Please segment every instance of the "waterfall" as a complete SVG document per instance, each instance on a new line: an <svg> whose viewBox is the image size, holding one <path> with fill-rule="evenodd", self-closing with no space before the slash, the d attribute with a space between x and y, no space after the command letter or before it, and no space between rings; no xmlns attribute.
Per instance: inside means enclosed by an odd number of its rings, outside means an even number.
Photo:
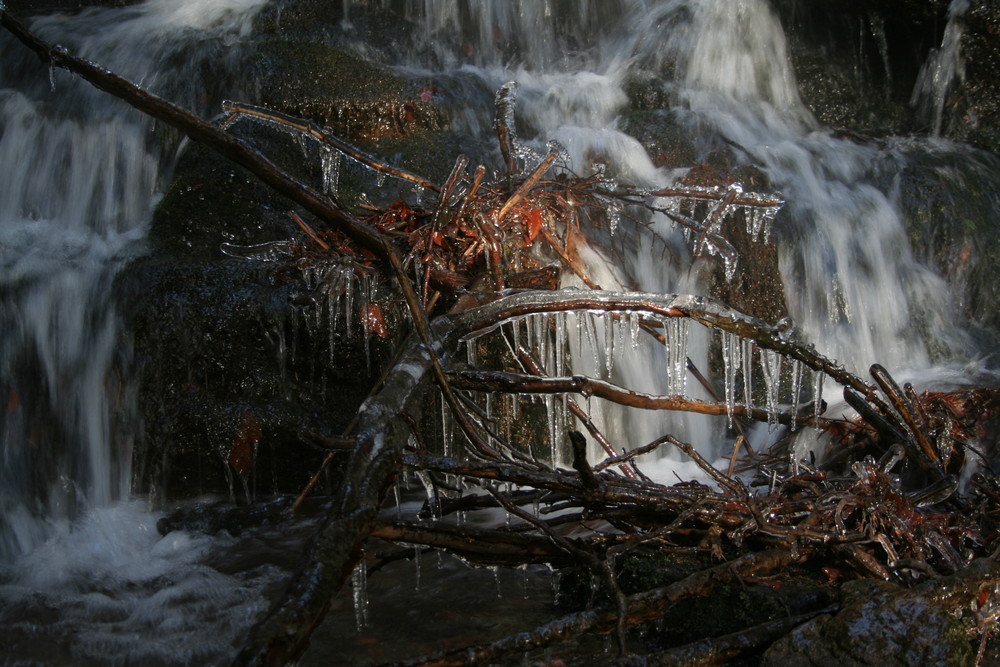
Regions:
<svg viewBox="0 0 1000 667"><path fill-rule="evenodd" d="M49 535L55 523L75 517L83 507L100 507L128 498L133 414L128 382L117 369L128 353L119 342L119 320L112 297L113 279L125 260L139 249L157 194L161 190L178 141L124 104L59 70L45 71L33 54L5 33L0 38L4 67L0 75L0 159L7 169L0 183L0 392L5 408L0 414L0 561L29 551ZM175 0L157 0L124 9L89 9L72 16L54 15L36 18L29 26L41 37L106 66L183 105L203 110L210 83L189 75L199 62L211 62L223 82L228 59L238 55L237 41L250 30L250 22L263 0L228 0L210 3Z"/></svg>
<svg viewBox="0 0 1000 667"><path fill-rule="evenodd" d="M28 660L35 664L106 664L110 661L141 664L214 664L227 660L245 628L242 619L258 615L267 605L258 588L277 575L265 574L253 588L203 563L209 552L226 548L226 541L179 532L162 539L155 528L157 518L141 500L130 499L132 439L139 430L128 357L113 293L116 272L142 249L147 226L178 149L178 137L108 95L61 71L46 71L28 50L4 33L0 35L0 160L6 167L0 183L0 431L0 638L4 662ZM153 92L204 115L215 113L222 95L239 95L233 68L242 58L241 41L265 0L152 0L140 5L34 18L28 26L42 37L136 81Z"/></svg>
<svg viewBox="0 0 1000 667"><path fill-rule="evenodd" d="M960 50L962 35L964 31L963 19L971 4L969 0L952 0L948 12L948 20L940 48L932 51L921 69L918 80L911 97L911 105L919 108L930 123L933 136L941 136L944 119L944 108L948 97L954 90L955 84L960 83L964 75L964 65Z"/></svg>
<svg viewBox="0 0 1000 667"><path fill-rule="evenodd" d="M604 172L608 181L653 189L677 183L689 166L665 168L624 125L637 81L656 101L666 131L685 135L695 163L724 147L741 166L754 165L787 202L774 225L778 267L794 333L861 375L876 361L903 378L927 376L957 380L956 367L980 353L956 310L962 278L944 277L913 244L901 174L914 165L929 164L944 187L963 188L966 179L982 183L989 213L1000 202L997 161L941 138L948 95L963 76L959 42L968 0L953 0L942 44L928 59L911 99L925 112L933 137L843 138L817 120L800 98L785 33L768 0L353 0L343 0L339 43L415 79L434 80L456 132L478 146L493 146L494 91L513 79L519 86L516 128L527 148L543 152L553 140L566 149L563 167L583 176ZM268 606L261 589L281 579L276 567L247 565L234 539L190 535L179 529L161 540L148 507L130 497L132 441L141 428L127 368L130 362L113 293L117 273L143 247L148 221L179 149L180 138L65 72L41 68L36 58L6 34L0 34L0 164L7 166L0 184L0 525L0 645L26 633L25 655L46 655L49 631L85 639L61 661L214 663L227 660L249 621ZM141 4L35 18L32 30L206 117L224 95L239 97L240 46L265 0L148 0ZM723 338L723 353L709 334L675 321L664 338L685 341L671 352L628 354L627 333L589 315L565 317L555 328L585 370L642 392L707 397L699 386L684 387L684 355L700 368L722 365L735 378L737 337ZM593 281L608 289L704 294L707 271L694 270L691 246L669 216L650 212L640 231L658 239L605 235L579 252ZM671 413L635 415L594 401L594 423L616 443L641 444L672 431L717 460L727 427L723 418ZM399 39L414 49L386 54L360 34L365 10L402 10L417 29ZM682 462L666 453L643 471L671 483ZM245 569L242 582L225 574L227 555ZM749 346L742 348L742 377L751 376ZM764 361L764 373L778 375L777 355ZM337 176L326 162L323 183L333 189ZM589 329L574 337L566 330L584 319ZM499 166L499 152L473 158ZM550 356L563 368L562 347ZM626 314L634 338L639 321Z"/></svg>
<svg viewBox="0 0 1000 667"><path fill-rule="evenodd" d="M785 298L796 333L859 375L877 361L904 377L919 374L936 365L962 363L978 354L953 305L962 299L934 267L911 251L898 174L929 153L955 156L968 150L933 139L899 138L867 143L841 138L820 124L800 100L783 28L766 0L672 0L565 5L557 2L475 4L474 8L445 0L406 3L409 18L419 25L416 50L397 65L402 72L464 81L474 75L491 90L512 79L519 83L518 118L523 138L539 147L553 139L570 152L569 169L585 175L600 161L617 180L641 187L658 187L675 182L685 171L659 169L637 140L620 130L619 115L627 108L630 80L657 81L676 124L690 136L700 156L720 147L731 147L738 160L760 167L788 203L774 226ZM706 293L700 278L683 263L664 262L661 245L640 242L629 247L625 270L642 290ZM961 72L958 44L966 1L954 0L942 48L931 55L913 96L931 101L939 131L943 96ZM720 432L701 417L677 417L686 436L710 451ZM635 442L645 442L664 426L644 415L642 421L607 427ZM632 387L649 387L655 362L622 360L621 371ZM602 285L616 289L627 282L614 261L596 257L592 270ZM648 226L677 253L686 253L671 220L655 215ZM693 338L690 351L696 363L706 364L707 342ZM489 117L489 98L469 96L461 104L478 106L478 116ZM456 128L475 129L464 120L472 113L456 113ZM982 164L968 152L969 165Z"/></svg>

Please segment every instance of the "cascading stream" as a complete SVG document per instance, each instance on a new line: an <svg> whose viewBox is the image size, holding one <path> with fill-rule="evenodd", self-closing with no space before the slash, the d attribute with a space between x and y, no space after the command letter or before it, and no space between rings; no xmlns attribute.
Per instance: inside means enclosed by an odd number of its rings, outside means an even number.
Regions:
<svg viewBox="0 0 1000 667"><path fill-rule="evenodd" d="M62 72L39 73L37 61L6 35L0 35L0 164L11 165L0 182L0 484L0 645L24 641L22 653L47 656L47 622L64 635L88 637L73 655L56 655L50 662L100 662L111 655L135 662L204 663L228 659L250 619L267 607L260 590L279 576L268 566L247 569L255 582L235 581L203 563L210 553L242 555L236 541L174 532L160 540L151 513L129 498L131 438L137 431L127 379L115 371L125 356L111 289L117 271L141 246L150 214L177 149L139 115ZM669 102L671 121L684 129L700 159L721 145L734 146L738 159L761 168L788 203L773 226L787 301L797 333L860 375L875 361L898 373L942 375L939 364L955 364L977 353L952 309L956 289L911 250L897 174L918 159L938 160L942 182L959 187L967 177L997 192L995 161L942 140L890 138L877 144L841 140L817 121L799 99L784 32L766 0L661 0L657 2L528 0L462 3L451 0L408 0L407 16L419 26L414 53L390 54L401 73L443 80L454 129L493 147L494 92L511 79L519 84L517 120L527 163L548 152L547 140L566 149L566 167L584 176L605 165L608 181L655 189L674 183L686 170L663 170L621 126L629 82L644 81ZM254 16L266 0L152 0L140 5L35 19L31 27L44 38L100 63L203 115L218 111L205 103L240 93L226 88ZM571 355L551 344L543 317L520 323L554 373L573 370L651 394L707 398L684 366L685 356L707 369L714 335L674 320L661 326L669 346L637 345L638 321L626 311L617 322L581 314L560 316L552 327ZM591 278L605 289L697 294L706 291L701 274L690 270L692 247L668 216L656 214L647 221L657 243L623 241L623 262L590 247L579 250ZM613 441L639 444L673 431L716 459L727 419L683 414L632 415L594 403L594 419ZM924 101L939 135L944 96L962 75L958 46L966 0L954 0L942 48L929 61L913 100ZM771 376L764 399L772 408L783 361L727 334L718 339L727 405L755 400L736 386L736 376ZM790 369L795 400L806 401L814 382L797 366ZM322 166L324 190L336 192L340 163L327 156ZM351 31L353 12L378 2L344 2L343 30ZM665 454L655 477L672 480L679 463ZM307 282L333 281L332 270L306 276ZM353 283L346 281L345 314L352 311ZM202 69L219 72L214 82L190 75ZM133 631L138 626L156 628L156 641ZM335 322L341 305L329 301L328 320ZM550 417L551 432L564 431L567 424Z"/></svg>
<svg viewBox="0 0 1000 667"><path fill-rule="evenodd" d="M0 160L11 167L0 185L0 332L0 387L7 407L0 422L0 442L4 459L0 489L0 559L26 551L44 537L45 522L72 517L80 504L97 508L128 497L131 433L115 434L112 414L128 416L127 380L112 371L118 350L118 321L110 295L115 272L142 237L174 149L157 136L150 121L104 93L60 71L43 72L32 55L7 35L1 41L6 65L0 79ZM261 0L231 0L204 7L198 3L160 0L119 10L90 9L73 16L54 15L36 19L31 27L42 37L110 67L191 108L198 108L207 84L187 75L201 59L212 59L221 70L240 50L227 48L246 32ZM202 48L190 48L194 37Z"/></svg>
<svg viewBox="0 0 1000 667"><path fill-rule="evenodd" d="M494 89L509 79L519 83L518 124L529 146L556 139L570 152L569 168L586 175L601 161L619 181L645 187L664 187L680 175L656 168L638 141L619 130L618 117L629 101L625 91L630 79L662 81L662 93L674 102L670 110L702 155L725 144L734 147L739 159L762 168L788 204L775 225L785 297L797 332L854 372L866 376L868 366L877 361L905 377L924 372L934 364L962 363L976 353L952 305L958 301L954 288L911 251L897 174L926 153L959 154L968 149L914 137L867 144L837 137L818 122L800 100L782 26L765 0L665 0L653 3L612 2L568 11L553 2L531 3L540 18L515 3L494 3L466 13L452 2L429 0L407 5L434 57L418 66L410 56L400 68L421 73L439 66L444 76L467 76L472 71ZM705 288L685 262L664 261L663 245L638 242L623 265L641 289L669 293L705 293ZM958 38L966 2L954 2L943 47L933 55L916 96L929 96L939 120L941 97L961 71ZM660 363L624 359L617 362L619 375L641 389L655 383L647 374ZM667 216L653 216L650 229L682 257L688 252ZM614 288L627 282L610 261L597 256L589 269L602 286ZM708 423L683 417L685 436L709 449L717 438ZM642 443L663 427L644 416L644 423L622 424L612 430ZM706 341L692 340L689 352L697 364L706 365ZM980 159L968 150L969 164L978 164ZM470 55L474 67L451 47Z"/></svg>
<svg viewBox="0 0 1000 667"><path fill-rule="evenodd" d="M43 664L106 664L109 659L146 664L153 662L210 663L227 654L243 626L216 612L219 604L236 616L256 614L265 604L259 593L203 564L209 548L225 548L224 542L180 533L162 540L155 529L156 517L139 501L130 500L131 442L138 429L129 379L119 369L129 366L112 292L116 272L141 249L151 212L168 177L179 139L117 100L62 71L45 71L29 51L4 32L0 37L0 161L6 168L0 183L0 400L0 591L0 661L28 659ZM99 63L205 116L216 113L219 98L239 93L231 69L241 58L240 43L265 0L153 0L141 5L35 18L29 27L43 38ZM158 629L156 638L136 630L146 626ZM190 73L215 70L211 81ZM195 608L214 609L206 615L192 612ZM77 638L61 645L56 637Z"/></svg>

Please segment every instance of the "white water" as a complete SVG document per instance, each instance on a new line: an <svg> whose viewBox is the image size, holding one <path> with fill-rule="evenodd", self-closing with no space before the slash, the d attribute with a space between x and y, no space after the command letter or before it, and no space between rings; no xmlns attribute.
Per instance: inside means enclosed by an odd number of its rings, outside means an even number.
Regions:
<svg viewBox="0 0 1000 667"><path fill-rule="evenodd" d="M231 654L251 617L267 604L259 589L201 564L211 540L178 532L162 539L155 528L156 516L141 503L129 500L132 438L136 427L130 382L119 371L128 362L111 293L116 271L140 246L176 148L176 140L166 140L145 117L63 71L47 71L30 52L5 33L0 36L0 163L5 166L0 185L0 399L0 635L0 663L25 659L35 664L147 664L165 660L188 664L213 662ZM73 16L52 15L29 23L41 37L95 61L201 114L216 84L191 75L206 60L223 75L264 0L155 0L125 9L90 9Z"/></svg>
<svg viewBox="0 0 1000 667"><path fill-rule="evenodd" d="M921 153L960 154L963 148L933 139L905 138L867 144L839 138L819 123L800 100L783 30L766 0L673 0L579 4L568 10L553 2L476 3L467 12L450 0L408 2L408 16L422 27L420 38L433 58L401 63L400 70L425 77L479 78L491 90L513 79L519 86L517 115L521 138L540 150L546 141L557 140L569 151L572 171L589 175L601 161L618 182L644 187L665 186L681 175L656 168L637 140L618 130L619 115L627 105L626 87L629 76L654 74L662 80L663 92L677 101L671 110L702 153L727 144L735 147L739 158L761 167L788 203L775 229L786 299L796 333L862 377L876 361L900 378L947 376L950 383L957 374L944 369L973 361L977 354L953 305L961 300L944 279L911 253L896 175ZM682 260L671 263L659 243L637 242L624 263L595 256L590 264L591 277L606 288L619 288L632 280L643 290L667 293L702 293L706 290L672 221L654 216L650 226ZM961 76L960 20L968 2L954 1L942 48L931 54L913 100L927 100L938 134L944 96ZM595 419L615 438L639 445L669 428L713 455L721 430L704 418L674 415L661 422L643 414L638 420L612 411ZM656 384L662 394L661 364L638 355L623 355L616 363L616 376L640 391ZM688 352L696 365L706 368L707 338L693 334ZM469 130L468 113L456 117L456 129ZM803 402L812 396L811 380L802 392ZM491 110L484 99L479 115L488 118Z"/></svg>

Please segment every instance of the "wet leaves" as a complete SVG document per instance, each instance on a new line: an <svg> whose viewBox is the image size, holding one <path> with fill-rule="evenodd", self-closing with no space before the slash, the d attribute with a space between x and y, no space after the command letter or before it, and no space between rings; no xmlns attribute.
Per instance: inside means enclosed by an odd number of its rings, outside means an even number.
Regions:
<svg viewBox="0 0 1000 667"><path fill-rule="evenodd" d="M367 335L374 334L380 338L385 339L389 337L389 331L384 319L381 307L376 303L372 302L363 305L359 312L359 316L363 329Z"/></svg>

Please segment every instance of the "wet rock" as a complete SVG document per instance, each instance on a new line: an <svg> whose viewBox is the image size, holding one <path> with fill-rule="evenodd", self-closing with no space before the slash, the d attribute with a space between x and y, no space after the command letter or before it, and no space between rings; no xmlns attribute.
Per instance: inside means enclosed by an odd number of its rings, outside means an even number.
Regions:
<svg viewBox="0 0 1000 667"><path fill-rule="evenodd" d="M894 177L902 209L908 222L908 233L915 256L947 280L957 297L954 307L956 316L967 322L981 349L997 350L997 333L1000 329L1000 286L991 277L1000 258L1000 236L995 213L1000 205L1000 192L991 186L994 174L1000 169L1000 161L992 155L962 146L935 146L932 151L918 145L907 150L905 161Z"/></svg>
<svg viewBox="0 0 1000 667"><path fill-rule="evenodd" d="M921 68L931 50L940 45L948 1L914 2L907 0L890 0L861 3L844 2L798 3L791 0L779 0L775 4L789 39L789 50L802 101L823 125L865 135L882 136L920 131L923 122L909 103Z"/></svg>
<svg viewBox="0 0 1000 667"><path fill-rule="evenodd" d="M136 4L142 0L5 0L6 7L19 16L26 16L59 12L72 12L94 6L119 7Z"/></svg>
<svg viewBox="0 0 1000 667"><path fill-rule="evenodd" d="M965 19L966 26L961 46L964 62L964 83L956 94L956 102L960 116L960 126L956 133L957 137L1000 155L1000 92L996 84L997 73L1000 69L1000 7L995 3L973 3Z"/></svg>
<svg viewBox="0 0 1000 667"><path fill-rule="evenodd" d="M416 90L412 90L403 80L387 71L328 46L309 41L264 41L258 47L258 58L254 66L261 80L260 101L266 107L315 121L330 128L339 137L352 141L404 136L418 129L438 129L444 125L443 116L435 106L418 98Z"/></svg>
<svg viewBox="0 0 1000 667"><path fill-rule="evenodd" d="M316 469L324 453L309 446L310 435L335 436L345 428L377 377L381 364L402 329L401 308L393 291L371 281L366 268L346 267L323 255L289 215L296 208L244 171L204 148L193 146L180 158L175 179L156 212L149 238L150 254L131 263L118 280L140 384L139 399L143 435L136 452L136 489L161 499L212 493L244 499L300 490ZM243 122L232 130L305 182L320 187L322 179L317 157L284 132ZM377 304L379 331L365 331L361 321L369 302ZM344 172L344 188L361 187Z"/></svg>
<svg viewBox="0 0 1000 667"><path fill-rule="evenodd" d="M960 45L961 64L951 88L945 91L939 110L915 93L930 56L941 49L952 3L947 0L884 0L861 3L849 2L802 3L791 0L778 0L774 3L789 36L790 50L802 100L824 125L866 135L878 136L935 132L939 124L941 134L996 153L1000 151L1000 94L994 82L1000 62L1000 10L995 3L972 3L959 21L962 34Z"/></svg>
<svg viewBox="0 0 1000 667"><path fill-rule="evenodd" d="M846 664L867 665L903 664L910 665L951 665L972 664L974 659L963 624L946 608L923 596L887 582L865 579L845 583L841 588L842 608L837 614L817 617L776 642L765 654L761 664L767 666L838 666Z"/></svg>

